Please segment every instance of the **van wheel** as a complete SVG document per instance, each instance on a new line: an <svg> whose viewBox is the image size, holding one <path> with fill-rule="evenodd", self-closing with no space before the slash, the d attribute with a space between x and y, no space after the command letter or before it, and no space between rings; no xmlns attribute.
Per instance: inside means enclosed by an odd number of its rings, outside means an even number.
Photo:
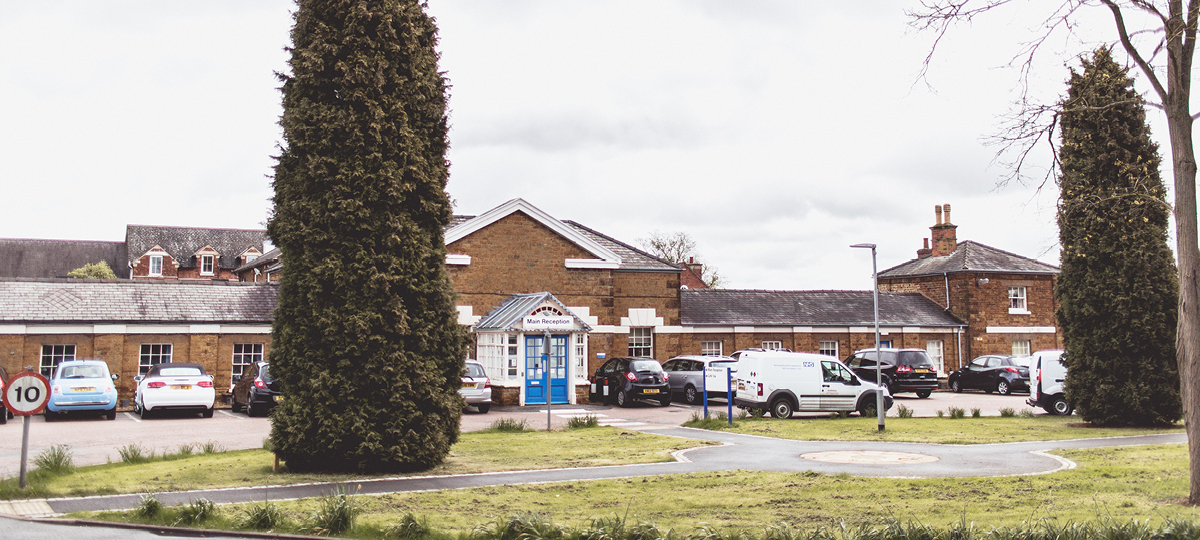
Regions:
<svg viewBox="0 0 1200 540"><path fill-rule="evenodd" d="M691 385L687 385L684 391L685 402L688 404L695 405L699 400L699 395L695 387Z"/></svg>
<svg viewBox="0 0 1200 540"><path fill-rule="evenodd" d="M869 399L865 398L860 401L860 405L858 411L860 417L877 417L877 412L876 401L873 395Z"/></svg>
<svg viewBox="0 0 1200 540"><path fill-rule="evenodd" d="M616 398L616 405L619 407L626 407L630 405L627 393L624 389L618 391Z"/></svg>
<svg viewBox="0 0 1200 540"><path fill-rule="evenodd" d="M923 390L921 391L917 391L916 394L920 399L924 399L930 397L930 396L932 392L931 390Z"/></svg>
<svg viewBox="0 0 1200 540"><path fill-rule="evenodd" d="M1061 416L1066 416L1072 414L1073 408L1065 399L1065 397L1061 395L1057 395L1052 398L1051 406L1044 409L1048 412L1048 413Z"/></svg>
<svg viewBox="0 0 1200 540"><path fill-rule="evenodd" d="M791 402L785 398L779 398L771 404L770 412L772 417L781 419L790 418L792 415L793 410Z"/></svg>
<svg viewBox="0 0 1200 540"><path fill-rule="evenodd" d="M1004 380L1000 380L997 384L996 391L999 395L1008 395L1010 392L1010 388L1008 382Z"/></svg>

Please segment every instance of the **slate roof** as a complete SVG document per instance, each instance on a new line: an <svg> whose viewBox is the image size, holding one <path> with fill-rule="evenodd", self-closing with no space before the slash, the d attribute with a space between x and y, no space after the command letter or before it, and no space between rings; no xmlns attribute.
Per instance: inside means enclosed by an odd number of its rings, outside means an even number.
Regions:
<svg viewBox="0 0 1200 540"><path fill-rule="evenodd" d="M684 326L822 326L874 326L874 305L871 291L840 291L836 290L788 291L713 289L681 290L681 319ZM892 326L949 327L965 326L965 323L948 313L940 306L919 293L893 293L879 292L879 313L881 325Z"/></svg>
<svg viewBox="0 0 1200 540"><path fill-rule="evenodd" d="M117 280L19 279L0 280L0 324L62 323L85 324L232 324L237 323L270 324L277 300L278 285L219 281L173 282L152 282Z"/></svg>
<svg viewBox="0 0 1200 540"><path fill-rule="evenodd" d="M218 268L233 269L236 265L236 257L251 246L263 252L263 242L266 238L266 231L262 229L224 229L166 226L128 225L126 231L126 241L129 263L139 258L156 245L164 249L183 268L192 268L198 265L194 254L208 245L220 253Z"/></svg>
<svg viewBox="0 0 1200 540"><path fill-rule="evenodd" d="M939 275L944 273L967 272L1014 273L1029 274L1059 274L1059 267L1044 263L972 241L962 241L957 244L955 251L946 256L914 259L902 264L880 272L879 278Z"/></svg>
<svg viewBox="0 0 1200 540"><path fill-rule="evenodd" d="M65 277L72 270L101 261L105 261L119 278L129 278L129 269L124 242L57 240L29 239L0 239L0 278L44 278Z"/></svg>
<svg viewBox="0 0 1200 540"><path fill-rule="evenodd" d="M548 299L558 306L563 313L572 316L583 329L591 330L590 326L572 312L549 292L526 294L514 294L507 299L498 307L492 310L478 322L474 325L476 330L511 330L536 308Z"/></svg>

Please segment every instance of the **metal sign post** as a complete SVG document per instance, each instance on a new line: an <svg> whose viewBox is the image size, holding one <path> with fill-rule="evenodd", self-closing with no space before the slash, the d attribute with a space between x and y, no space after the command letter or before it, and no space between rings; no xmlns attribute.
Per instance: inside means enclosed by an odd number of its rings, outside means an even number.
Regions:
<svg viewBox="0 0 1200 540"><path fill-rule="evenodd" d="M544 370L546 403L547 411L547 431L551 431L551 424L552 418L551 414L552 404L552 394L550 370L551 335L548 329L544 334L544 344L542 357Z"/></svg>
<svg viewBox="0 0 1200 540"><path fill-rule="evenodd" d="M729 425L733 426L733 412L732 414L733 404L732 379L732 368L726 366L727 391L726 395L727 407L728 410L727 415Z"/></svg>
<svg viewBox="0 0 1200 540"><path fill-rule="evenodd" d="M19 373L11 379L3 394L3 405L16 416L23 416L23 432L20 467L19 486L23 489L27 487L27 465L30 421L30 417L43 411L48 401L50 390L48 382L41 374L32 371L31 367L25 372Z"/></svg>
<svg viewBox="0 0 1200 540"><path fill-rule="evenodd" d="M702 392L703 412L703 416L705 420L709 419L707 385L708 373L709 367L706 366L702 378Z"/></svg>

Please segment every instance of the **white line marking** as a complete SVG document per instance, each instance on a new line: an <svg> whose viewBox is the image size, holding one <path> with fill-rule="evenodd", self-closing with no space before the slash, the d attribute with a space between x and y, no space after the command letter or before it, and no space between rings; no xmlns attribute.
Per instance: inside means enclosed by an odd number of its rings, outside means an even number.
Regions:
<svg viewBox="0 0 1200 540"><path fill-rule="evenodd" d="M241 420L245 420L245 417L238 415L233 414L223 409L216 410L224 415L234 419Z"/></svg>
<svg viewBox="0 0 1200 540"><path fill-rule="evenodd" d="M134 415L133 413L128 412L124 412L123 414L136 422L140 423L142 420Z"/></svg>

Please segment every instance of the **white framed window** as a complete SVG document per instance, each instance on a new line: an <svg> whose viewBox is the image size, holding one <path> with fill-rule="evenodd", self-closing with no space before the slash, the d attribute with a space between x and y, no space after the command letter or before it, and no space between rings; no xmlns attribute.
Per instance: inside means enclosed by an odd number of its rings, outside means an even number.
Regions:
<svg viewBox="0 0 1200 540"><path fill-rule="evenodd" d="M581 378L585 378L590 374L586 373L585 364L587 356L586 347L586 334L579 333L574 335L574 354L576 361L576 375Z"/></svg>
<svg viewBox="0 0 1200 540"><path fill-rule="evenodd" d="M201 275L213 275L215 266L215 256L211 255L202 255L201 258L200 271Z"/></svg>
<svg viewBox="0 0 1200 540"><path fill-rule="evenodd" d="M139 374L146 374L152 366L161 363L170 363L172 360L172 344L143 344L140 346L139 363Z"/></svg>
<svg viewBox="0 0 1200 540"><path fill-rule="evenodd" d="M835 340L823 340L819 342L819 353L824 355L831 356L836 358L839 357L839 343Z"/></svg>
<svg viewBox="0 0 1200 540"><path fill-rule="evenodd" d="M160 255L151 255L149 258L149 270L148 275L153 276L162 276L163 266L163 257Z"/></svg>
<svg viewBox="0 0 1200 540"><path fill-rule="evenodd" d="M634 357L642 357L649 358L653 356L653 327L635 327L630 329L628 341L628 355Z"/></svg>
<svg viewBox="0 0 1200 540"><path fill-rule="evenodd" d="M926 352L933 362L939 374L945 374L944 363L944 344L942 340L928 340L926 343Z"/></svg>
<svg viewBox="0 0 1200 540"><path fill-rule="evenodd" d="M721 356L723 353L723 341L701 341L701 350L700 354L703 356Z"/></svg>
<svg viewBox="0 0 1200 540"><path fill-rule="evenodd" d="M783 348L781 341L762 341L762 348L766 350L779 350Z"/></svg>
<svg viewBox="0 0 1200 540"><path fill-rule="evenodd" d="M41 349L40 370L41 375L50 378L59 363L65 360L75 360L76 352L76 346L73 344L44 344Z"/></svg>
<svg viewBox="0 0 1200 540"><path fill-rule="evenodd" d="M1009 310L1009 314L1028 314L1027 299L1027 288L1023 286L1014 286L1008 288Z"/></svg>
<svg viewBox="0 0 1200 540"><path fill-rule="evenodd" d="M502 373L505 367L505 352L506 334L482 333L478 335L476 355L476 359L482 364L489 377L495 378L495 374Z"/></svg>
<svg viewBox="0 0 1200 540"><path fill-rule="evenodd" d="M519 355L518 338L517 334L509 334L507 337L507 349L506 354L508 365L507 372L508 376L513 377L517 376L518 372L518 359Z"/></svg>
<svg viewBox="0 0 1200 540"><path fill-rule="evenodd" d="M263 344L259 343L244 343L233 345L232 365L232 376L239 376L244 374L245 368L255 363L263 360Z"/></svg>
<svg viewBox="0 0 1200 540"><path fill-rule="evenodd" d="M1031 340L1014 340L1012 343L1012 355L1017 356L1029 356L1031 353Z"/></svg>

